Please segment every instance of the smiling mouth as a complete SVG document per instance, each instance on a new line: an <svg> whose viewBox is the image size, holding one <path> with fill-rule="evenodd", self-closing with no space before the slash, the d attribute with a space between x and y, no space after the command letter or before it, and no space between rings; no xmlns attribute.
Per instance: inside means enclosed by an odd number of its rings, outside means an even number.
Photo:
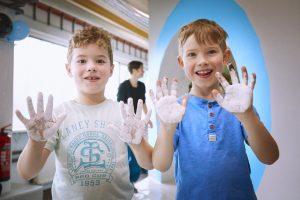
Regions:
<svg viewBox="0 0 300 200"><path fill-rule="evenodd" d="M206 69L208 70L200 70L195 72L196 75L202 78L204 78L208 77L212 74L213 70L212 70Z"/></svg>
<svg viewBox="0 0 300 200"><path fill-rule="evenodd" d="M87 77L83 79L91 81L99 80L101 78L97 77Z"/></svg>

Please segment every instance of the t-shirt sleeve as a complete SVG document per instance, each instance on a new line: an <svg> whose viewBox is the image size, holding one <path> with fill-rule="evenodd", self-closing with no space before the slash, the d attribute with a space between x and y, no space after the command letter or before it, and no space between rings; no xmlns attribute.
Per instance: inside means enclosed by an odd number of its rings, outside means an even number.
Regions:
<svg viewBox="0 0 300 200"><path fill-rule="evenodd" d="M142 81L141 84L142 98L143 102L146 102L146 95L145 97L146 89L145 85Z"/></svg>
<svg viewBox="0 0 300 200"><path fill-rule="evenodd" d="M120 84L118 90L117 97L117 101L119 101L117 102L122 101L126 103L127 102L126 91L126 87L125 82L124 82Z"/></svg>

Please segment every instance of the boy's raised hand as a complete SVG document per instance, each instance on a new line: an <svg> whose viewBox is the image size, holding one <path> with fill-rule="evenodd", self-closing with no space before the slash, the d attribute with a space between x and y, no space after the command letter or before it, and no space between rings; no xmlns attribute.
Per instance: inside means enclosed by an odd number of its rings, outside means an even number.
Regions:
<svg viewBox="0 0 300 200"><path fill-rule="evenodd" d="M120 103L122 119L122 125L120 126L110 123L109 122L108 127L116 131L119 135L120 139L127 143L132 144L140 144L142 140L143 136L147 136L148 130L148 124L150 120L151 112L151 110L148 111L144 119L142 120L141 118L142 114L143 102L140 98L138 101L137 109L136 111L136 115L134 112L133 99L128 97L127 104L126 106L122 100Z"/></svg>
<svg viewBox="0 0 300 200"><path fill-rule="evenodd" d="M225 92L224 96L221 95L217 90L213 90L212 93L214 97L219 104L221 106L226 110L233 113L243 113L249 109L252 105L253 97L253 91L255 84L256 80L256 76L253 72L252 76L253 78L250 84L248 84L248 75L246 67L242 67L243 82L239 84L239 82L236 71L235 72L234 68L230 62L228 66L229 68L230 74L232 81L232 85L230 85L224 77L218 72L217 71L216 76L218 79L223 88L224 88Z"/></svg>
<svg viewBox="0 0 300 200"><path fill-rule="evenodd" d="M181 121L183 116L185 112L187 100L188 96L184 96L182 100L182 104L178 103L176 98L177 92L177 80L175 79L172 80L171 88L170 93L167 86L168 79L165 76L162 81L163 82L157 81L156 94L156 98L152 90L150 90L150 96L155 106L156 112L161 122L165 124L175 124Z"/></svg>
<svg viewBox="0 0 300 200"><path fill-rule="evenodd" d="M30 138L38 142L43 141L45 141L53 135L55 134L63 120L66 118L66 114L61 114L54 122L52 114L53 106L53 99L52 95L49 96L45 112L44 110L43 95L43 94L39 92L38 96L37 109L36 113L33 106L31 97L27 97L27 105L29 113L30 118L28 119L24 117L22 113L18 110L16 112L17 117L20 119L25 126L27 130L27 132Z"/></svg>

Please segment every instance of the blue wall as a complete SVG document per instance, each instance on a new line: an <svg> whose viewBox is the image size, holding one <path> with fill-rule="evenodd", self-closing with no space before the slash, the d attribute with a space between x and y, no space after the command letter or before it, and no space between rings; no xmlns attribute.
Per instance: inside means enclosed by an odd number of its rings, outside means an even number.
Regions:
<svg viewBox="0 0 300 200"><path fill-rule="evenodd" d="M183 25L200 18L207 18L215 21L223 27L229 35L228 44L232 52L239 70L241 66L246 66L249 73L256 72L258 79L254 92L254 105L260 115L261 119L269 131L271 132L270 94L269 81L261 48L260 46L260 42L252 25L243 9L233 0L219 1L221 0L212 0L208 1L204 0L180 0L166 20L161 30L155 47L153 51L153 56L155 59L153 62L153 66L161 66L167 47L176 33ZM250 148L247 145L247 152L251 167L251 177L256 191L264 173L265 167L256 157ZM153 73L154 77L158 77L159 71L158 67Z"/></svg>

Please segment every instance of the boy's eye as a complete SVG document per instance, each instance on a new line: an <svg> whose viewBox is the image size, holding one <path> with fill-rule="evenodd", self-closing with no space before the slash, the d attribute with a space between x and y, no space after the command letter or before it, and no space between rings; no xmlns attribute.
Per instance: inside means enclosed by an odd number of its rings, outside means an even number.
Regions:
<svg viewBox="0 0 300 200"><path fill-rule="evenodd" d="M100 59L96 60L96 63L101 64L107 63L104 61L106 60Z"/></svg>
<svg viewBox="0 0 300 200"><path fill-rule="evenodd" d="M78 60L77 59L77 63L83 64L86 63L86 60L82 59Z"/></svg>
<svg viewBox="0 0 300 200"><path fill-rule="evenodd" d="M187 52L187 57L192 57L196 56L196 53L192 52L188 53Z"/></svg>
<svg viewBox="0 0 300 200"><path fill-rule="evenodd" d="M208 54L214 54L218 52L215 50L210 50L209 49Z"/></svg>

